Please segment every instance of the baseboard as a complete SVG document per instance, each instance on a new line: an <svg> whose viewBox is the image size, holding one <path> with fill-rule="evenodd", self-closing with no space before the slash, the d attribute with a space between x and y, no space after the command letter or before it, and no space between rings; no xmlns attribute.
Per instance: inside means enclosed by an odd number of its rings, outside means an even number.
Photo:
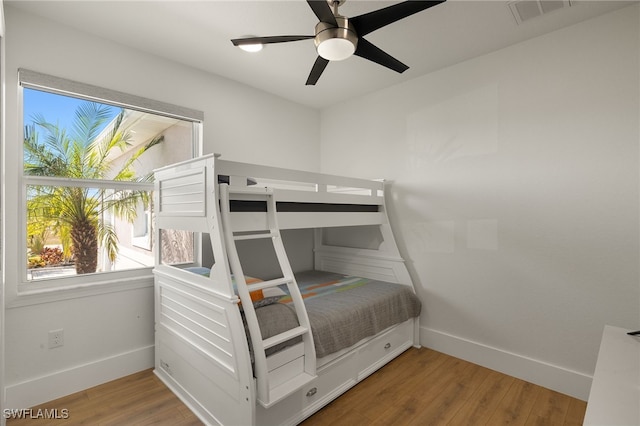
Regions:
<svg viewBox="0 0 640 426"><path fill-rule="evenodd" d="M60 371L6 387L6 408L24 409L102 384L107 382L154 366L154 344L145 347Z"/></svg>
<svg viewBox="0 0 640 426"><path fill-rule="evenodd" d="M448 334L421 326L420 331L420 341L422 345L429 348L526 381L573 397L584 401L588 399L592 380L591 376L537 360Z"/></svg>

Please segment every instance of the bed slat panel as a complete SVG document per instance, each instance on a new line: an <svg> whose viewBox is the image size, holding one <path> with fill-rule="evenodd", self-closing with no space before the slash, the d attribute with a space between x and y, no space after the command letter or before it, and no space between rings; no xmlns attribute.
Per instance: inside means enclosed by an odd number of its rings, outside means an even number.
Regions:
<svg viewBox="0 0 640 426"><path fill-rule="evenodd" d="M293 229L319 227L355 226L364 225L377 225L386 223L386 218L383 212L357 212L353 213L335 212L310 213L306 214L285 212L277 214L281 229Z"/></svg>
<svg viewBox="0 0 640 426"><path fill-rule="evenodd" d="M160 287L159 291L159 316L160 324L201 350L204 355L213 359L220 365L226 368L228 373L237 378L236 364L234 357L228 318L224 308L203 300L198 300L185 293L172 290L166 287Z"/></svg>
<svg viewBox="0 0 640 426"><path fill-rule="evenodd" d="M221 349L228 353L230 352L230 341L228 337L228 330L224 322L224 312L216 309L210 311L211 317L221 317L217 320L206 316L199 310L194 310L188 306L189 302L183 298L178 294L170 294L165 289L161 313L171 317L180 316L180 323L188 327L192 324L201 335L212 335L211 341Z"/></svg>
<svg viewBox="0 0 640 426"><path fill-rule="evenodd" d="M302 191L284 190L278 189L274 191L277 201L308 203L350 204L377 205L383 205L384 201L382 197L371 195L336 193Z"/></svg>
<svg viewBox="0 0 640 426"><path fill-rule="evenodd" d="M278 221L280 229L295 229L321 227L355 226L364 225L378 225L386 223L386 218L383 212L356 212L352 213L336 212L280 212L278 215ZM258 212L236 212L231 214L231 221L234 232L261 230L267 229L268 227L266 214Z"/></svg>
<svg viewBox="0 0 640 426"><path fill-rule="evenodd" d="M206 214L206 170L204 167L197 169L184 171L177 173L173 176L160 179L158 183L159 198L159 205L157 209L159 215L188 216L204 217Z"/></svg>
<svg viewBox="0 0 640 426"><path fill-rule="evenodd" d="M352 257L346 258L342 256L321 255L318 259L319 263L318 268L322 270L350 275L359 276L377 280L395 283L403 283L399 278L395 270L393 262L386 262L380 259Z"/></svg>

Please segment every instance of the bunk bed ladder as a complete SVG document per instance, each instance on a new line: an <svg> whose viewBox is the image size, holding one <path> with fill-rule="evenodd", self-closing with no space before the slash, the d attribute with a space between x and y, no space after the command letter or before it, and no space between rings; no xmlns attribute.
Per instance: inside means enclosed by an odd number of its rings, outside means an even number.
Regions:
<svg viewBox="0 0 640 426"><path fill-rule="evenodd" d="M219 184L220 206L228 257L249 330L254 356L254 373L256 380L258 400L266 409L307 384L316 378L316 358L313 337L305 306L286 253L282 240L278 224L276 202L272 188L236 187L225 184ZM274 287L286 284L292 299L299 325L294 328L266 339L262 338L250 292ZM275 279L248 284L243 273L235 241L247 240L251 239L268 239L272 241L276 256L283 276ZM267 229L249 233L234 232L231 225L230 194L234 194L234 198L241 198L247 195L253 199L265 200L267 205ZM277 374L286 379L271 380L265 350L297 337L302 337L303 352L297 358L280 368Z"/></svg>

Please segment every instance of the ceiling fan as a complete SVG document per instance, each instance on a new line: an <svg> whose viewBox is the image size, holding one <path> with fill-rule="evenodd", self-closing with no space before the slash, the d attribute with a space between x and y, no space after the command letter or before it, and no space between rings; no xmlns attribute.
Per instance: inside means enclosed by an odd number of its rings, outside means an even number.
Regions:
<svg viewBox="0 0 640 426"><path fill-rule="evenodd" d="M386 67L399 73L406 71L409 67L366 40L364 36L380 28L441 3L447 0L426 1L418 0L406 1L351 18L340 15L337 9L347 0L306 0L320 22L315 26L315 35L293 35L258 37L249 37L231 40L234 45L242 47L313 39L319 56L316 60L306 81L306 85L315 85L329 62L343 60L351 56L356 55Z"/></svg>

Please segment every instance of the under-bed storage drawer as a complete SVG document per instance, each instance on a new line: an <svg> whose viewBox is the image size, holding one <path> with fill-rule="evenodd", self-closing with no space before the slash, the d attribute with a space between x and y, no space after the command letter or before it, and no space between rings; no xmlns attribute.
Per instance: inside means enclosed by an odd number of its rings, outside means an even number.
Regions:
<svg viewBox="0 0 640 426"><path fill-rule="evenodd" d="M405 350L413 345L414 321L409 320L390 329L384 333L376 337L361 347L358 352L358 382L372 373Z"/></svg>
<svg viewBox="0 0 640 426"><path fill-rule="evenodd" d="M356 384L357 353L349 353L340 359L322 367L317 372L317 378L304 387L268 409L263 408L259 403L256 407L256 418L260 420L260 425L281 425L298 423L318 410ZM292 413L296 413L294 417L281 417L284 415L291 416Z"/></svg>
<svg viewBox="0 0 640 426"><path fill-rule="evenodd" d="M309 414L309 411L314 412L326 404L328 400L332 400L343 392L357 383L356 377L354 373L357 367L357 357L353 354L348 354L335 364L337 365L330 364L318 369L318 378L302 389L301 395L303 403L305 414Z"/></svg>

